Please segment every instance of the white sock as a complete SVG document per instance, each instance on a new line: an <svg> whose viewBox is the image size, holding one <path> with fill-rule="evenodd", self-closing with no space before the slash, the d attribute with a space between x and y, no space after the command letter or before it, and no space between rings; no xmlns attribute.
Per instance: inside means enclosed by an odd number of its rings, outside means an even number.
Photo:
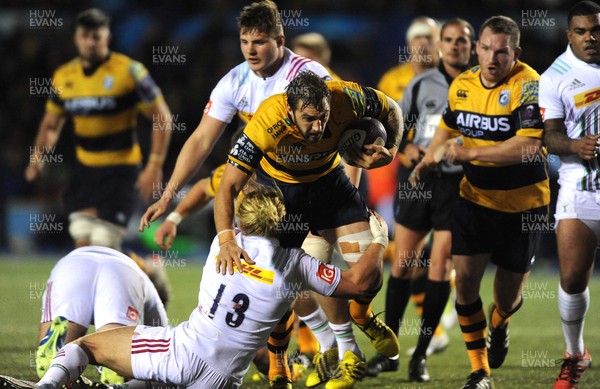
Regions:
<svg viewBox="0 0 600 389"><path fill-rule="evenodd" d="M355 353L360 358L364 359L364 357L356 342L352 329L352 322L348 322L343 324L338 324L328 323L333 332L337 341L339 360L343 360L344 353L349 350Z"/></svg>
<svg viewBox="0 0 600 389"><path fill-rule="evenodd" d="M589 307L589 288L586 288L584 292L577 294L569 294L565 292L559 283L558 294L558 305L562 323L563 332L566 343L566 353L584 355L584 343L583 338L584 322L585 316Z"/></svg>
<svg viewBox="0 0 600 389"><path fill-rule="evenodd" d="M320 352L324 352L335 346L336 339L332 330L328 325L327 319L323 310L319 307L317 310L305 317L298 316L311 330L319 342L320 348Z"/></svg>
<svg viewBox="0 0 600 389"><path fill-rule="evenodd" d="M69 343L57 352L47 372L37 384L37 386L47 385L51 385L55 387L59 387L78 378L85 369L89 362L88 356L80 346L73 343Z"/></svg>

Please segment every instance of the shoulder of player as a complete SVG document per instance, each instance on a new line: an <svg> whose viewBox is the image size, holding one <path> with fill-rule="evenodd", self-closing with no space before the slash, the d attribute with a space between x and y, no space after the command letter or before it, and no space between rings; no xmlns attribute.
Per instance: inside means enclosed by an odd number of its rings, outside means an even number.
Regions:
<svg viewBox="0 0 600 389"><path fill-rule="evenodd" d="M425 81L428 82L435 82L441 76L443 80L443 76L440 71L436 68L430 69L424 72L419 74L412 78L407 87L407 90L413 89L416 85Z"/></svg>
<svg viewBox="0 0 600 389"><path fill-rule="evenodd" d="M570 72L568 71L572 69L573 65L565 52L555 59L551 65L542 73L542 78L561 78L566 76Z"/></svg>
<svg viewBox="0 0 600 389"><path fill-rule="evenodd" d="M223 76L220 80L218 84L222 84L235 87L241 85L246 81L249 80L250 72L251 72L247 62L244 61L233 68Z"/></svg>
<svg viewBox="0 0 600 389"><path fill-rule="evenodd" d="M76 57L59 66L54 72L54 77L66 76L72 73L79 72L82 65L81 66L81 61L80 57Z"/></svg>

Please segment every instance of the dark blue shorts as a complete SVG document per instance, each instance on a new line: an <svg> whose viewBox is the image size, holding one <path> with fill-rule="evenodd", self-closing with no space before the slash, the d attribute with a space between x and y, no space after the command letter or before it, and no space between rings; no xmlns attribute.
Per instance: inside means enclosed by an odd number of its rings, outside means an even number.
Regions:
<svg viewBox="0 0 600 389"><path fill-rule="evenodd" d="M452 229L452 255L470 255L492 253L491 259L493 263L502 268L517 273L525 273L529 271L534 261L534 254L541 235L540 228L536 228L534 220L547 220L548 209L545 207L514 213L501 212L478 205L461 197L458 202L454 214L454 219Z"/></svg>
<svg viewBox="0 0 600 389"><path fill-rule="evenodd" d="M272 178L259 169L257 173L257 182L263 185L279 187L283 194L286 212L279 229L279 239L282 247L300 247L309 231L318 236L318 230L330 229L362 221L368 221L369 213L364 201L357 189L350 181L341 164L331 172L311 183L295 184L285 183Z"/></svg>
<svg viewBox="0 0 600 389"><path fill-rule="evenodd" d="M394 203L394 214L396 222L405 227L415 231L444 230L451 230L453 214L459 195L459 186L463 173L441 174L432 171L416 184L412 185L406 181L399 181Z"/></svg>
<svg viewBox="0 0 600 389"><path fill-rule="evenodd" d="M139 172L138 166L121 166L93 168L77 164L74 170L73 175L64 195L65 207L68 214L87 208L96 208L100 219L125 227L137 205L138 198L138 192L135 185Z"/></svg>

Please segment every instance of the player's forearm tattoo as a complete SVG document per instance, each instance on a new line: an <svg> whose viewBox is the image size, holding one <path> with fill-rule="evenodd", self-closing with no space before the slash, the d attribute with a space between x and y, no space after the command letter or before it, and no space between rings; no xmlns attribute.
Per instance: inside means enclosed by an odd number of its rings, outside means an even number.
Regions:
<svg viewBox="0 0 600 389"><path fill-rule="evenodd" d="M398 147L402 136L402 132L404 128L402 115L399 108L395 105L390 105L390 109L387 116L387 122L390 131L388 135L391 135L392 139L388 139L386 146L390 147L394 146Z"/></svg>
<svg viewBox="0 0 600 389"><path fill-rule="evenodd" d="M546 146L549 152L553 154L559 155L572 154L571 145L572 139L567 136L560 126L553 123L546 123L545 129L543 137L543 142Z"/></svg>

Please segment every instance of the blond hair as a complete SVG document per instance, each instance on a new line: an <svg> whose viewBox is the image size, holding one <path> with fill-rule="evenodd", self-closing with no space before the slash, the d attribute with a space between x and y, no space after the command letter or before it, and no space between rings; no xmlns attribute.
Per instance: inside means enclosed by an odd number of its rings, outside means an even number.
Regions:
<svg viewBox="0 0 600 389"><path fill-rule="evenodd" d="M282 193L278 188L268 187L258 184L253 184L244 189L244 197L240 202L237 209L236 214L239 226L244 235L251 235L264 237L273 236L277 233L280 221L286 213Z"/></svg>

